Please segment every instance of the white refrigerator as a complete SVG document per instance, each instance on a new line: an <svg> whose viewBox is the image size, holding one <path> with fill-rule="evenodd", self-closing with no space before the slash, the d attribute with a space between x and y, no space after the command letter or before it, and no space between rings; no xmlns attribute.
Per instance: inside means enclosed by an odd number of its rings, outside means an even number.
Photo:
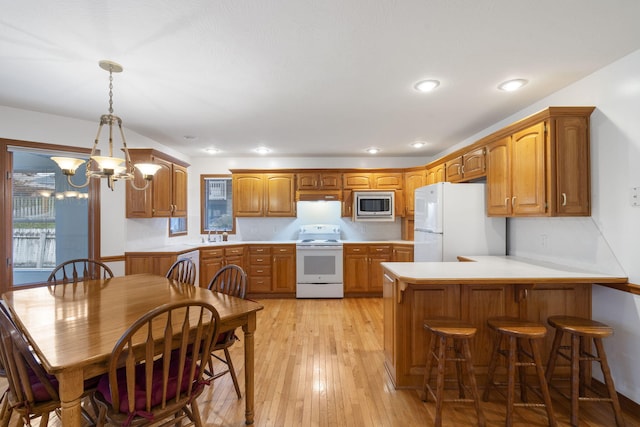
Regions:
<svg viewBox="0 0 640 427"><path fill-rule="evenodd" d="M487 217L485 203L485 185L481 183L452 183L443 182L415 189L414 234L414 261L456 261L458 255L506 255L506 219L498 217Z"/></svg>

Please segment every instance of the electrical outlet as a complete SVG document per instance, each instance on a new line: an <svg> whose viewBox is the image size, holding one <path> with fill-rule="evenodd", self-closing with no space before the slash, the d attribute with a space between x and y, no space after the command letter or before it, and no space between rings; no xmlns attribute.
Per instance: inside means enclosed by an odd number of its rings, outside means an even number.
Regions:
<svg viewBox="0 0 640 427"><path fill-rule="evenodd" d="M632 207L640 207L640 187L633 187L631 188L630 197L630 203Z"/></svg>
<svg viewBox="0 0 640 427"><path fill-rule="evenodd" d="M540 244L542 248L547 248L548 246L548 236L545 234L541 234L540 237Z"/></svg>

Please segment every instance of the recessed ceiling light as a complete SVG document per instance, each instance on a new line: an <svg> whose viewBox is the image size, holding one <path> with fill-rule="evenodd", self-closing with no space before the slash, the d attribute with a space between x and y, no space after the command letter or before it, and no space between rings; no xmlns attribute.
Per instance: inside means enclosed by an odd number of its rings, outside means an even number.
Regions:
<svg viewBox="0 0 640 427"><path fill-rule="evenodd" d="M182 137L186 140L196 140L197 138L197 136L193 135L185 135Z"/></svg>
<svg viewBox="0 0 640 427"><path fill-rule="evenodd" d="M410 144L414 148L418 149L424 147L427 143L423 141L416 141Z"/></svg>
<svg viewBox="0 0 640 427"><path fill-rule="evenodd" d="M262 146L255 148L254 151L255 152L259 154L266 154L272 151L270 150L272 149L268 149L270 148L263 146Z"/></svg>
<svg viewBox="0 0 640 427"><path fill-rule="evenodd" d="M365 151L370 154L376 154L380 152L381 150L379 148L373 147L369 147L371 148L367 148Z"/></svg>
<svg viewBox="0 0 640 427"><path fill-rule="evenodd" d="M216 154L220 153L221 150L211 147L213 148L206 148L204 151L210 154Z"/></svg>
<svg viewBox="0 0 640 427"><path fill-rule="evenodd" d="M508 92L517 90L519 89L528 83L528 81L524 79L512 79L514 80L509 80L502 83L498 86L499 89L504 91L508 91Z"/></svg>
<svg viewBox="0 0 640 427"><path fill-rule="evenodd" d="M433 90L439 86L440 84L441 83L437 80L430 79L428 80L424 80L417 82L414 86L415 90L419 91L420 92L429 92Z"/></svg>

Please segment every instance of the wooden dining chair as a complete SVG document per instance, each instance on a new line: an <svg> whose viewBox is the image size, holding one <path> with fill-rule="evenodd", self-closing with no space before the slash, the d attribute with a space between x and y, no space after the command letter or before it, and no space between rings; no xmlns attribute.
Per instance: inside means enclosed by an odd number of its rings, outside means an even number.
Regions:
<svg viewBox="0 0 640 427"><path fill-rule="evenodd" d="M0 303L0 360L5 369L8 385L8 389L4 398L7 406L3 408L3 426L8 425L14 411L18 413L25 425L30 425L30 420L40 417L40 426L47 426L50 412L60 408L61 404L58 392L58 383L54 376L48 375L33 354L29 345L24 336L18 329L5 306Z"/></svg>
<svg viewBox="0 0 640 427"><path fill-rule="evenodd" d="M218 270L208 285L208 289L214 291L240 298L245 298L247 278L246 274L242 268L234 264L230 264ZM214 345L211 356L216 359L227 365L227 369L217 373L214 372L213 365L213 359L210 359L208 373L211 379L216 379L228 373L230 373L239 400L242 396L236 374L229 351L229 348L239 339L235 333L235 329L221 333ZM219 356L216 352L224 352L224 357Z"/></svg>
<svg viewBox="0 0 640 427"><path fill-rule="evenodd" d="M105 279L113 277L113 272L108 266L100 261L86 258L82 259L75 259L66 261L56 266L50 274L48 278L48 282L54 284L61 284L74 283L85 280L94 279Z"/></svg>
<svg viewBox="0 0 640 427"><path fill-rule="evenodd" d="M166 274L167 278L175 280L179 282L194 285L195 283L196 275L195 264L191 259L185 258L184 259L180 259L173 263L173 264L169 269Z"/></svg>
<svg viewBox="0 0 640 427"><path fill-rule="evenodd" d="M208 303L184 300L157 307L141 317L130 326L114 346L106 374L101 377L94 396L99 407L98 426L109 424L138 426L143 425L180 425L185 418L192 422L188 425L203 426L196 400L207 383L203 378L205 366L208 361L212 345L217 336L220 318L216 309Z"/></svg>

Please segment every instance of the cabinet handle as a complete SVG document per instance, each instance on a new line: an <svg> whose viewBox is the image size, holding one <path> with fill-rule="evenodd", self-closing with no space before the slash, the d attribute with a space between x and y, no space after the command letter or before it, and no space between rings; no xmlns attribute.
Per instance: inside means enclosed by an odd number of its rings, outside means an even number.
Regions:
<svg viewBox="0 0 640 427"><path fill-rule="evenodd" d="M508 196L506 199L505 197L505 206L508 206L510 199Z"/></svg>
<svg viewBox="0 0 640 427"><path fill-rule="evenodd" d="M565 194L563 191L562 196L562 206L566 206L567 202L566 192Z"/></svg>
<svg viewBox="0 0 640 427"><path fill-rule="evenodd" d="M461 174L464 175L464 165L462 165L461 170Z"/></svg>
<svg viewBox="0 0 640 427"><path fill-rule="evenodd" d="M516 198L517 197L513 196L511 201L512 209L515 205L515 202Z"/></svg>

